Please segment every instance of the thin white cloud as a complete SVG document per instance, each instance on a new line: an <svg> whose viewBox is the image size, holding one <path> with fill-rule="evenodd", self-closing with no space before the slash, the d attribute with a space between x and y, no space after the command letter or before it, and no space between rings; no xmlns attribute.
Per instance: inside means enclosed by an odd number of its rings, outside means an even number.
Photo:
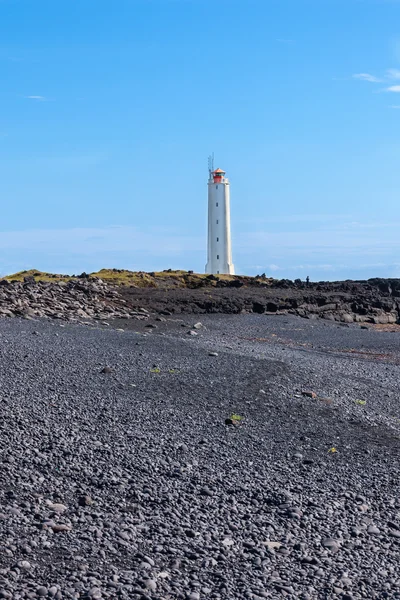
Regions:
<svg viewBox="0 0 400 600"><path fill-rule="evenodd" d="M47 99L46 97L38 95L28 95L30 96L25 96L26 99L29 99L39 101L46 101Z"/></svg>
<svg viewBox="0 0 400 600"><path fill-rule="evenodd" d="M395 109L400 109L400 105L391 105L390 108Z"/></svg>
<svg viewBox="0 0 400 600"><path fill-rule="evenodd" d="M353 78L373 83L378 83L382 81L382 80L368 73L359 73L353 75Z"/></svg>
<svg viewBox="0 0 400 600"><path fill-rule="evenodd" d="M183 255L188 252L202 250L205 246L205 238L179 234L176 230L161 230L154 228L142 230L129 226L109 226L111 227L99 228L41 229L6 231L0 232L0 250L34 250L89 254L100 252L133 252L143 251L151 255L155 255L164 253L168 255Z"/></svg>
<svg viewBox="0 0 400 600"><path fill-rule="evenodd" d="M400 85L394 85L386 88L386 90L387 92L400 93Z"/></svg>
<svg viewBox="0 0 400 600"><path fill-rule="evenodd" d="M393 80L400 80L400 70L398 69L392 69L394 68L386 70L386 74L387 78Z"/></svg>

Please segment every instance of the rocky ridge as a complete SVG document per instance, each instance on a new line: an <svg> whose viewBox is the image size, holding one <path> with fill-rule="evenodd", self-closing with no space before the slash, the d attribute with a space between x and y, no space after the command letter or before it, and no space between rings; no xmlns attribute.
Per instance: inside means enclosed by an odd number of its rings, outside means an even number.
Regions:
<svg viewBox="0 0 400 600"><path fill-rule="evenodd" d="M120 292L131 306L144 306L153 311L166 314L183 313L220 313L233 314L246 313L269 314L290 314L307 318L319 318L347 323L361 323L392 324L400 322L400 280L382 280L331 282L312 283L308 285L300 281L277 280L266 285L243 285L239 278L231 281L216 280L211 287L196 289L150 289L130 287L120 287Z"/></svg>
<svg viewBox="0 0 400 600"><path fill-rule="evenodd" d="M400 322L400 279L373 279L366 281L323 282L307 284L298 280L294 281L243 277L220 278L213 276L180 275L179 286L173 277L169 285L166 277L153 277L152 284L147 287L120 283L112 280L106 281L96 276L84 274L76 278L48 280L41 280L29 274L21 280L0 279L0 316L32 318L45 317L76 321L119 319L147 319L150 313L168 315L184 313L191 314L217 313L234 314L245 313L268 314L288 314L309 318L318 318L346 323L395 324ZM182 287L181 280L186 278L187 287ZM154 281L158 281L158 288L153 285Z"/></svg>
<svg viewBox="0 0 400 600"><path fill-rule="evenodd" d="M73 280L66 282L36 282L34 278L26 277L24 282L0 280L0 316L13 317L22 317L28 319L43 317L60 319L68 321L103 320L114 318L134 319L146 319L148 315L147 311L141 308L131 309L117 291L110 287L100 279L86 280Z"/></svg>

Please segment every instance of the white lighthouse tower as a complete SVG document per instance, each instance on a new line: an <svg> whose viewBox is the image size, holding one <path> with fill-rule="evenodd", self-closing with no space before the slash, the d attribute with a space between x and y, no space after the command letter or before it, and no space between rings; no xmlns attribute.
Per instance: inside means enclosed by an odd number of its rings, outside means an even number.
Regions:
<svg viewBox="0 0 400 600"><path fill-rule="evenodd" d="M230 215L230 186L229 181L225 176L225 172L220 169L213 170L212 161L209 169L208 192L208 253L207 258L206 273L211 274L234 274L234 266L232 261L231 238Z"/></svg>

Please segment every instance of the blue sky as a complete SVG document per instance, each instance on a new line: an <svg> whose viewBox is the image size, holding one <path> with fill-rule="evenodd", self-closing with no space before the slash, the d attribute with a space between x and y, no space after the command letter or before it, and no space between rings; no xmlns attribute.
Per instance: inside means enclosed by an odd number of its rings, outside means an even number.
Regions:
<svg viewBox="0 0 400 600"><path fill-rule="evenodd" d="M249 274L264 272L277 277L324 279L360 278L400 275L400 2L391 0L103 0L0 0L0 274L31 268L73 273L111 267L151 270L169 268L204 270L206 255L207 155L214 151L217 165L225 169L230 179L234 261L238 272Z"/></svg>

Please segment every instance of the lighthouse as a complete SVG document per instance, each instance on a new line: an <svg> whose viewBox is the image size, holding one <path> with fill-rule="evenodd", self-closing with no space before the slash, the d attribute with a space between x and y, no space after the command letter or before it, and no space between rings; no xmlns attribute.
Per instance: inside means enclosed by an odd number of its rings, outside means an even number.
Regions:
<svg viewBox="0 0 400 600"><path fill-rule="evenodd" d="M214 170L212 166L209 169L208 192L208 251L207 258L206 273L211 274L234 274L234 266L232 260L230 219L230 185L225 172L221 169Z"/></svg>

